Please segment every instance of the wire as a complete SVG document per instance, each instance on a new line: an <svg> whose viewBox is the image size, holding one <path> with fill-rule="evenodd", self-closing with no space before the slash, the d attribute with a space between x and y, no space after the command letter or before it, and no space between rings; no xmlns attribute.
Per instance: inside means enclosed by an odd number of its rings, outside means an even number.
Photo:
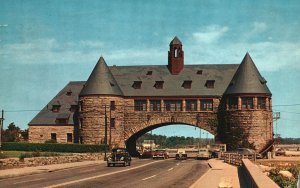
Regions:
<svg viewBox="0 0 300 188"><path fill-rule="evenodd" d="M272 105L273 107L276 106L300 106L300 104L282 104L278 105Z"/></svg>

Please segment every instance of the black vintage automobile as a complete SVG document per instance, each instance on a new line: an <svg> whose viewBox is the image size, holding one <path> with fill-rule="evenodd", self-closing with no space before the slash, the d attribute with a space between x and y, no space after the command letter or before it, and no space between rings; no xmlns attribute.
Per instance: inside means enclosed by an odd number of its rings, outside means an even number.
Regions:
<svg viewBox="0 0 300 188"><path fill-rule="evenodd" d="M113 166L115 166L117 164L123 165L124 167L126 166L130 166L131 164L131 157L127 149L123 148L114 148L111 153L109 157L107 159L107 165L108 167L112 165Z"/></svg>

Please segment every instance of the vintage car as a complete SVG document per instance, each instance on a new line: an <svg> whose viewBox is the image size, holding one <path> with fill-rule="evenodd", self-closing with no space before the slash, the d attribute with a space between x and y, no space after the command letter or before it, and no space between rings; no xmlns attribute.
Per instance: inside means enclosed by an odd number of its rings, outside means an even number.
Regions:
<svg viewBox="0 0 300 188"><path fill-rule="evenodd" d="M112 166L119 165L119 164L125 167L126 166L130 166L131 164L131 157L129 153L126 148L114 148L109 156L108 155L107 161L107 165L108 167L112 165Z"/></svg>
<svg viewBox="0 0 300 188"><path fill-rule="evenodd" d="M153 157L151 158L156 159L165 159L169 158L169 156L168 152L165 151L167 150L162 149L158 149L153 152Z"/></svg>
<svg viewBox="0 0 300 188"><path fill-rule="evenodd" d="M176 160L186 160L187 158L187 154L185 153L185 149L178 149L177 153L175 157Z"/></svg>
<svg viewBox="0 0 300 188"><path fill-rule="evenodd" d="M200 148L198 154L197 155L197 159L210 159L212 157L212 153L210 152L208 148Z"/></svg>
<svg viewBox="0 0 300 188"><path fill-rule="evenodd" d="M145 150L141 155L140 158L152 158L153 156L153 151L149 150Z"/></svg>

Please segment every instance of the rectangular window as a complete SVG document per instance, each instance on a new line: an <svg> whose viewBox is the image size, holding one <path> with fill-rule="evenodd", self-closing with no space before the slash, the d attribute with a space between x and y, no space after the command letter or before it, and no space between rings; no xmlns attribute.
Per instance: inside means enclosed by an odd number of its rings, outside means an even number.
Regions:
<svg viewBox="0 0 300 188"><path fill-rule="evenodd" d="M238 98L236 97L229 97L228 101L229 109L238 109Z"/></svg>
<svg viewBox="0 0 300 188"><path fill-rule="evenodd" d="M157 89L163 89L163 87L164 81L156 81L155 85L153 86Z"/></svg>
<svg viewBox="0 0 300 188"><path fill-rule="evenodd" d="M214 88L214 86L215 80L207 80L205 84L206 87L209 88Z"/></svg>
<svg viewBox="0 0 300 188"><path fill-rule="evenodd" d="M67 141L68 143L72 143L73 141L72 133L67 133Z"/></svg>
<svg viewBox="0 0 300 188"><path fill-rule="evenodd" d="M186 111L196 111L197 109L197 100L186 100Z"/></svg>
<svg viewBox="0 0 300 188"><path fill-rule="evenodd" d="M134 110L137 111L146 111L147 109L147 107L146 100L135 100L134 103Z"/></svg>
<svg viewBox="0 0 300 188"><path fill-rule="evenodd" d="M187 80L183 82L182 87L185 89L190 89L192 84L192 81L191 80Z"/></svg>
<svg viewBox="0 0 300 188"><path fill-rule="evenodd" d="M212 111L213 109L213 100L211 99L204 99L200 100L200 110L203 111Z"/></svg>
<svg viewBox="0 0 300 188"><path fill-rule="evenodd" d="M72 112L76 112L78 109L78 105L71 105L70 108L71 113Z"/></svg>
<svg viewBox="0 0 300 188"><path fill-rule="evenodd" d="M131 86L135 89L141 89L142 81L134 81L133 85Z"/></svg>
<svg viewBox="0 0 300 188"><path fill-rule="evenodd" d="M150 100L150 111L160 111L161 109L161 101L159 100Z"/></svg>
<svg viewBox="0 0 300 188"><path fill-rule="evenodd" d="M253 109L253 97L242 97L242 109Z"/></svg>
<svg viewBox="0 0 300 188"><path fill-rule="evenodd" d="M258 97L257 100L257 108L260 109L266 109L266 98L264 97Z"/></svg>
<svg viewBox="0 0 300 188"><path fill-rule="evenodd" d="M52 105L52 112L59 112L61 105Z"/></svg>
<svg viewBox="0 0 300 188"><path fill-rule="evenodd" d="M51 133L51 140L56 142L57 141L56 134L57 133Z"/></svg>
<svg viewBox="0 0 300 188"><path fill-rule="evenodd" d="M168 111L182 111L182 101L180 100L168 100L164 101L165 106L165 110Z"/></svg>
<svg viewBox="0 0 300 188"><path fill-rule="evenodd" d="M110 118L110 126L111 128L115 128L115 118Z"/></svg>
<svg viewBox="0 0 300 188"><path fill-rule="evenodd" d="M116 109L115 102L116 101L110 101L110 110L114 111Z"/></svg>

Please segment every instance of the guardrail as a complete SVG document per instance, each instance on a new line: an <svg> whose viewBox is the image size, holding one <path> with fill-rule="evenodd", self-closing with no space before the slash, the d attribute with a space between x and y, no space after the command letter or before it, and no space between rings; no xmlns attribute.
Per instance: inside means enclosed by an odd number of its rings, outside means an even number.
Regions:
<svg viewBox="0 0 300 188"><path fill-rule="evenodd" d="M221 159L225 161L224 162L238 166L241 166L242 164L242 159L248 159L252 161L256 161L256 156L255 154L251 155L244 155L236 153L221 153Z"/></svg>
<svg viewBox="0 0 300 188"><path fill-rule="evenodd" d="M243 171L243 173L249 187L252 188L279 188L279 186L267 176L255 165L248 159L241 159L242 163L241 167Z"/></svg>

